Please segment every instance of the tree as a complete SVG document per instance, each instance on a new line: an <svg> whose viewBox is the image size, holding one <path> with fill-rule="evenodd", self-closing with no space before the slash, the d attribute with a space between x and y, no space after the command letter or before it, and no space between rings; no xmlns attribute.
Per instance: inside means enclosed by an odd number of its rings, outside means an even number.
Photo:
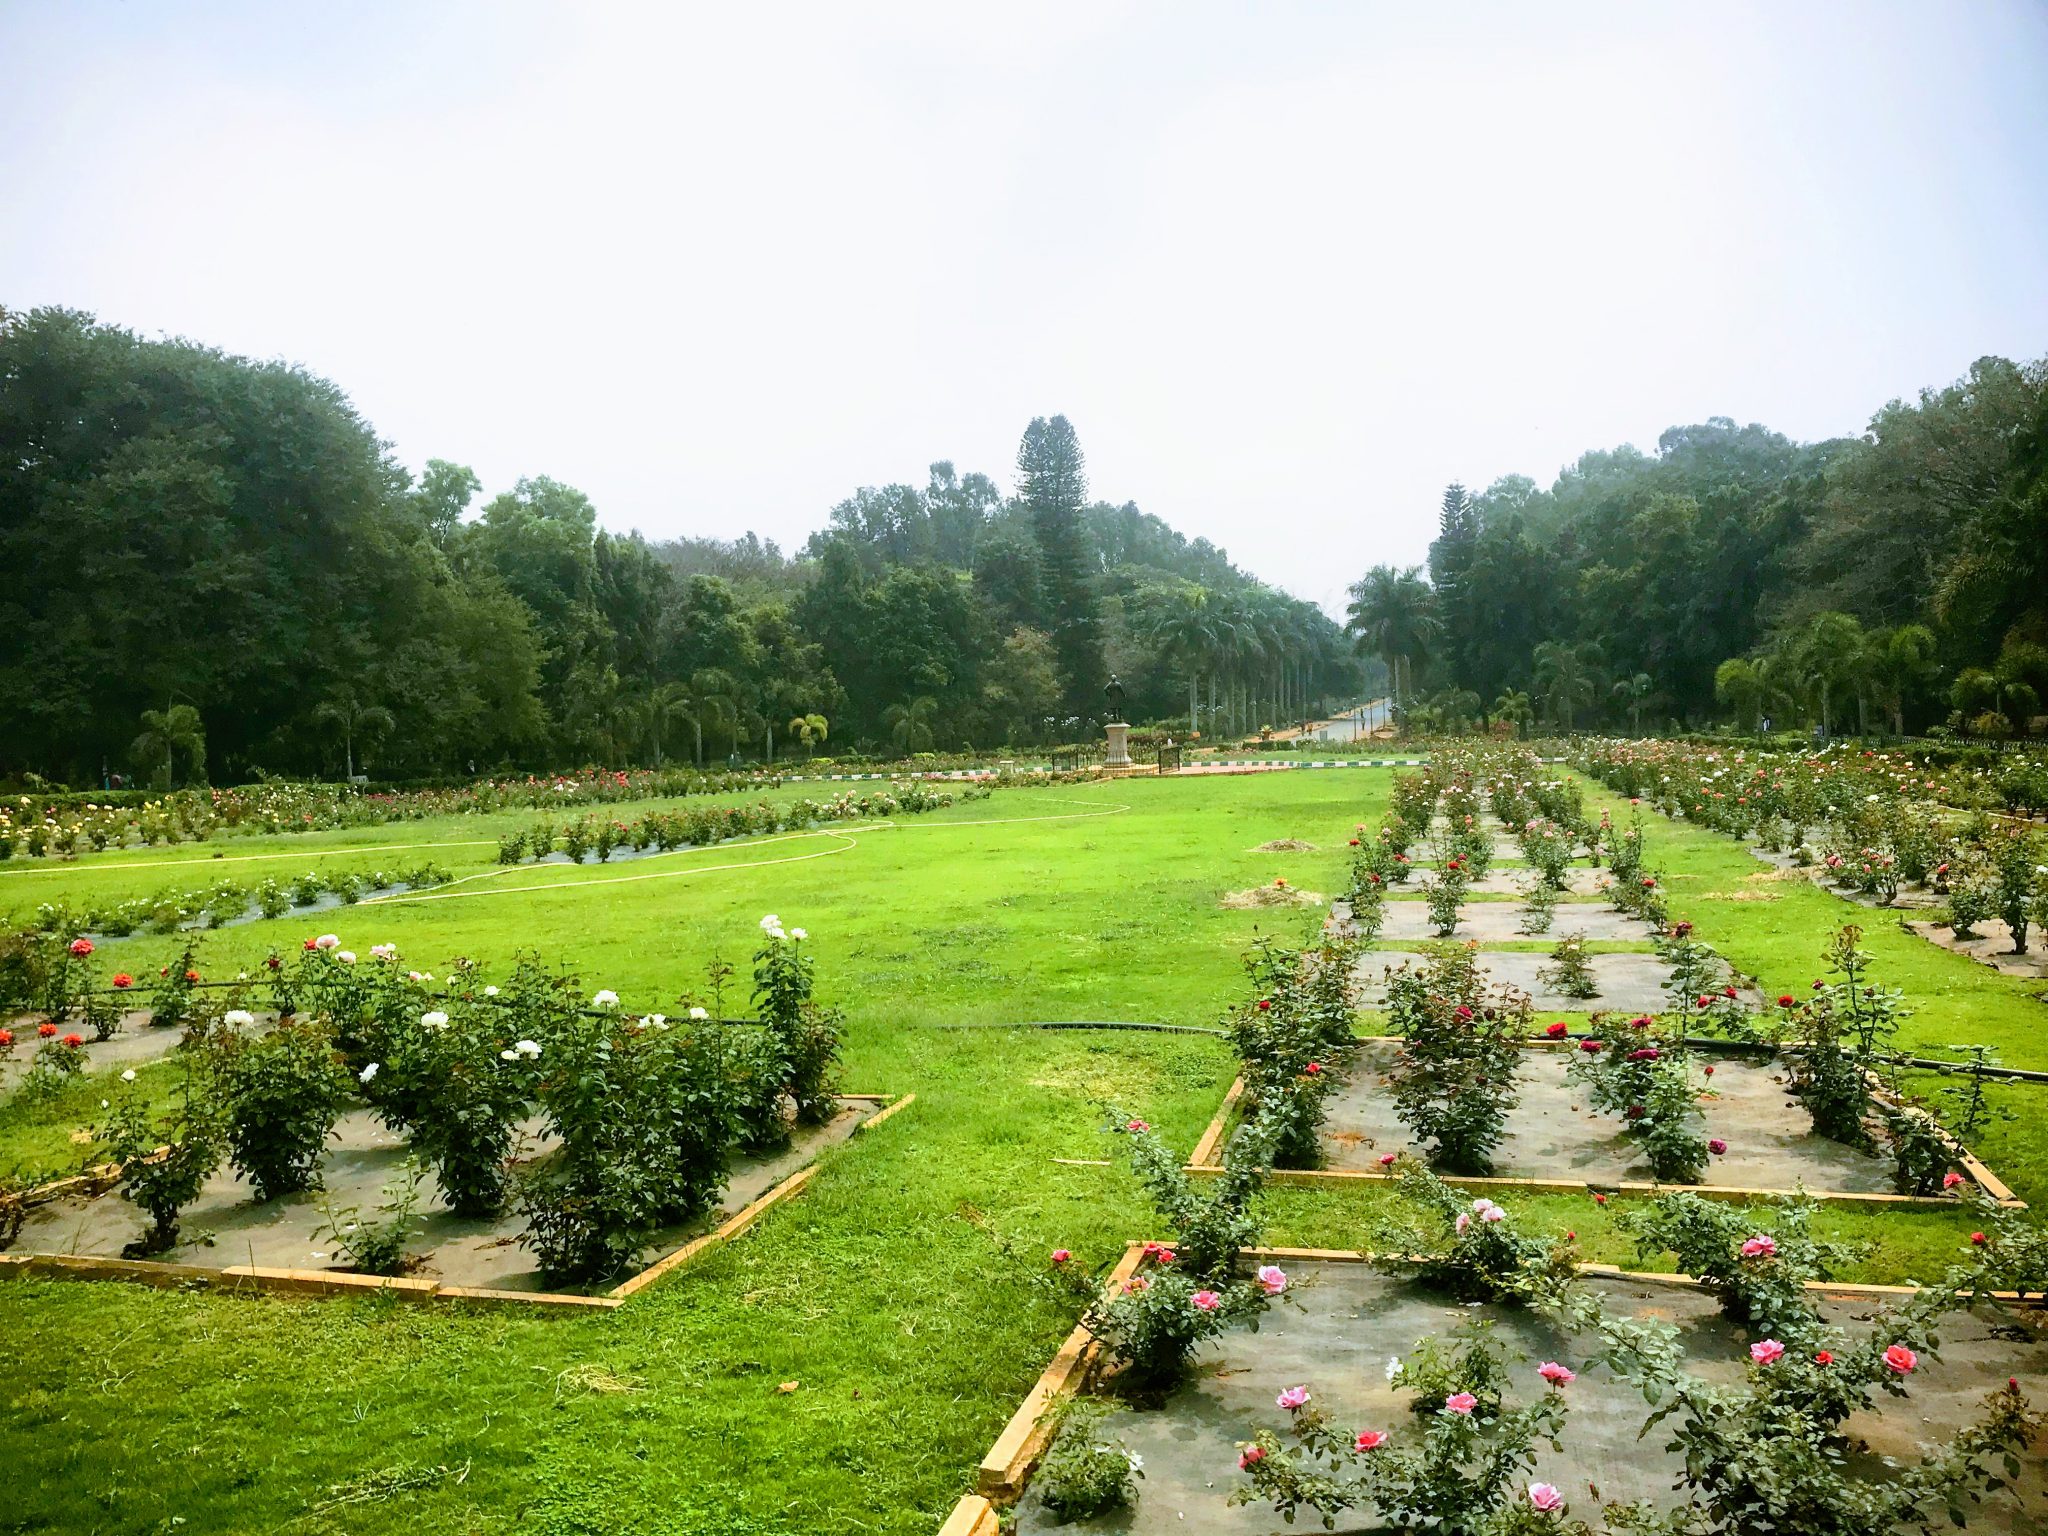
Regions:
<svg viewBox="0 0 2048 1536"><path fill-rule="evenodd" d="M363 700L353 686L341 685L332 691L314 710L314 718L333 729L343 739L346 776L351 782L355 776L354 742L358 737L377 738L389 733L395 727L395 719L390 710L381 705Z"/></svg>
<svg viewBox="0 0 2048 1536"><path fill-rule="evenodd" d="M1866 652L1863 626L1850 614L1831 611L1818 614L1794 638L1789 649L1790 664L1818 713L1823 737L1833 733L1833 704L1846 692L1852 692L1860 708L1868 699L1862 684Z"/></svg>
<svg viewBox="0 0 2048 1536"><path fill-rule="evenodd" d="M1161 654L1184 672L1187 681L1189 730L1199 731L1198 684L1203 667L1215 656L1219 635L1219 609L1209 589L1196 583L1182 582L1167 586L1154 586L1142 590L1137 596L1137 626L1142 634L1160 649Z"/></svg>
<svg viewBox="0 0 2048 1536"><path fill-rule="evenodd" d="M1543 701L1553 720L1569 733L1573 730L1577 711L1591 706L1596 694L1592 647L1547 640L1536 648L1534 677L1537 696Z"/></svg>
<svg viewBox="0 0 2048 1536"><path fill-rule="evenodd" d="M1751 732L1755 731L1763 708L1765 693L1763 678L1756 663L1748 659L1736 657L1723 661L1715 672L1715 691L1717 699L1732 710Z"/></svg>
<svg viewBox="0 0 2048 1536"><path fill-rule="evenodd" d="M1526 692L1511 690L1496 698L1492 706L1492 712L1495 718L1513 725L1518 735L1526 735L1527 729L1534 719L1534 711L1532 701Z"/></svg>
<svg viewBox="0 0 2048 1536"><path fill-rule="evenodd" d="M1086 496L1085 462L1074 429L1064 416L1034 418L1023 435L1018 456L1018 500L1029 514L1040 557L1043 594L1069 713L1085 717L1101 707L1107 672L1100 630L1099 605L1092 581L1092 559L1081 522Z"/></svg>
<svg viewBox="0 0 2048 1536"><path fill-rule="evenodd" d="M1052 717L1061 703L1055 653L1050 638L1042 631L1019 626L1005 639L1002 650L985 671L984 707L991 716L1004 722L1006 740L1036 739L1040 722Z"/></svg>
<svg viewBox="0 0 2048 1536"><path fill-rule="evenodd" d="M933 744L931 722L937 711L937 702L928 696L920 696L908 702L890 705L884 717L892 742L906 756L931 749Z"/></svg>
<svg viewBox="0 0 2048 1536"><path fill-rule="evenodd" d="M1655 691L1655 681L1646 673L1638 672L1628 678L1616 681L1610 690L1611 696L1629 712L1632 734L1641 736L1640 715L1644 704Z"/></svg>
<svg viewBox="0 0 2048 1536"><path fill-rule="evenodd" d="M1403 570L1381 564L1350 588L1347 630L1355 635L1358 652L1377 654L1387 663L1396 709L1401 708L1405 684L1416 662L1426 659L1439 628L1432 593L1416 566Z"/></svg>
<svg viewBox="0 0 2048 1536"><path fill-rule="evenodd" d="M191 781L202 781L206 756L206 744L201 718L197 709L188 704L170 704L163 710L144 710L140 717L143 729L133 740L130 753L137 765L149 773L153 781L167 789L173 786L176 755L181 752L188 757Z"/></svg>
<svg viewBox="0 0 2048 1536"><path fill-rule="evenodd" d="M1864 671L1874 696L1887 713L1894 735L1904 737L1907 704L1931 685L1937 671L1935 660L1938 642L1932 631L1919 624L1910 624L1872 633L1866 639Z"/></svg>
<svg viewBox="0 0 2048 1536"><path fill-rule="evenodd" d="M794 717L788 723L787 732L803 746L806 758L810 757L816 745L822 744L828 737L828 720L821 714L811 713Z"/></svg>

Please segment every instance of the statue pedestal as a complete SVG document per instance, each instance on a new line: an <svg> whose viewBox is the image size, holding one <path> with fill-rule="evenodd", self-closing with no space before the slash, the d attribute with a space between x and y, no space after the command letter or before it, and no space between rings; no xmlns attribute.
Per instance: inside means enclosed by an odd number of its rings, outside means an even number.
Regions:
<svg viewBox="0 0 2048 1536"><path fill-rule="evenodd" d="M1127 739L1129 730L1128 724L1113 722L1106 725L1107 739L1107 753L1104 765L1109 768L1129 767L1132 763L1128 753Z"/></svg>

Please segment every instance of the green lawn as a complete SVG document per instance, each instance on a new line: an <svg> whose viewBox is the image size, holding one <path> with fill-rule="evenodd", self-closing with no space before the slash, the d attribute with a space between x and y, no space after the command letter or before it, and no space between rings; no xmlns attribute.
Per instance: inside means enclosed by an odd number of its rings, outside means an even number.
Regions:
<svg viewBox="0 0 2048 1536"><path fill-rule="evenodd" d="M219 976L318 930L357 947L392 940L415 965L438 971L457 954L503 963L523 946L566 959L635 1008L663 1007L694 987L713 952L745 968L760 915L771 910L813 935L824 996L848 1007L847 1087L919 1096L910 1110L831 1156L807 1193L695 1268L599 1318L163 1293L122 1286L18 1282L0 1292L0 1341L15 1466L0 1488L0 1531L608 1533L929 1532L969 1483L977 1460L1072 1319L996 1249L999 1234L1030 1255L1060 1243L1098 1259L1150 1225L1122 1170L1055 1162L1106 1155L1092 1104L1112 1098L1190 1145L1217 1105L1232 1069L1222 1044L1191 1035L1026 1031L1023 1021L1128 1020L1210 1025L1238 986L1239 956L1261 926L1294 929L1300 914L1222 909L1221 894L1285 879L1314 892L1341 890L1351 828L1384 809L1388 772L1347 770L1013 791L887 827L477 880L428 901L371 905L208 935L202 969ZM1761 866L1727 840L1652 820L1649 846L1702 933L1773 990L1807 984L1830 926L1857 910L1799 883L1744 884ZM1992 1039L2016 1062L2048 1064L2026 988L1869 920L1884 972L1920 1003L1916 1042ZM1963 1233L1949 1216L1832 1211L1829 1228L1871 1241L1870 1279L1928 1274ZM1273 1241L1342 1247L1368 1243L1385 1191L1285 1189L1273 1196ZM183 849L107 856L55 876L0 876L0 908L31 884L37 900L99 880L154 890L212 862ZM497 817L221 845L236 854L495 838ZM1590 1258L1627 1258L1592 1201L1551 1196L1517 1203L1533 1225L1577 1229ZM2048 1192L2039 1152L2017 1124L1986 1138L1985 1155L2025 1193ZM49 1149L87 1102L0 1122L0 1147ZM177 941L140 936L107 945L100 959L152 972ZM434 852L461 875L488 871L491 848ZM1253 853L1281 836L1314 841L1317 853ZM1705 900L1748 888L1780 897L1772 903Z"/></svg>

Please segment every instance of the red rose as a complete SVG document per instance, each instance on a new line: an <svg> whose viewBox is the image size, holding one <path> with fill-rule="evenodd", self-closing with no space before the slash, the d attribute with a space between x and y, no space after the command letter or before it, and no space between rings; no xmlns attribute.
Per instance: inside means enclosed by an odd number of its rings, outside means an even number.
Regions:
<svg viewBox="0 0 2048 1536"><path fill-rule="evenodd" d="M115 975L111 978L111 983L115 988L125 990L132 986L133 978L128 973L122 972Z"/></svg>
<svg viewBox="0 0 2048 1536"><path fill-rule="evenodd" d="M63 1036L60 1043L67 1048L74 1049L80 1048L84 1043L83 1037L75 1033L70 1033Z"/></svg>
<svg viewBox="0 0 2048 1536"><path fill-rule="evenodd" d="M55 1037L58 1032L56 1023L47 1021L38 1025L37 1031L40 1038L46 1039Z"/></svg>
<svg viewBox="0 0 2048 1536"><path fill-rule="evenodd" d="M189 983L198 983L201 979L199 973L195 970L188 970L184 974L185 981Z"/></svg>
<svg viewBox="0 0 2048 1536"><path fill-rule="evenodd" d="M1556 1021L1545 1028L1545 1035L1551 1039L1561 1039L1565 1037L1569 1029L1564 1021Z"/></svg>
<svg viewBox="0 0 2048 1536"><path fill-rule="evenodd" d="M68 949L74 957L83 958L90 955L94 949L93 944L86 938L82 936L73 940Z"/></svg>
<svg viewBox="0 0 2048 1536"><path fill-rule="evenodd" d="M1260 1011L1270 1011L1271 1005L1270 999L1261 998L1257 1001L1256 1008Z"/></svg>
<svg viewBox="0 0 2048 1536"><path fill-rule="evenodd" d="M1795 998L1790 994L1783 994L1777 999L1778 1005L1782 1008L1792 1008L1795 1004Z"/></svg>

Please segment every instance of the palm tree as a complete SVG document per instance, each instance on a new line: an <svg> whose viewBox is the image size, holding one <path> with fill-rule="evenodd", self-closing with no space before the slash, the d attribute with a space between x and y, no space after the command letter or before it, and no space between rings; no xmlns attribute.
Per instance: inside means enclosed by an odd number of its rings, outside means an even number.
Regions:
<svg viewBox="0 0 2048 1536"><path fill-rule="evenodd" d="M1439 628L1432 591L1422 577L1419 565L1402 570L1381 564L1351 587L1346 629L1357 637L1354 648L1361 654L1378 654L1387 665L1395 707L1398 711L1405 695L1404 681L1412 682L1412 663L1425 659Z"/></svg>
<svg viewBox="0 0 2048 1536"><path fill-rule="evenodd" d="M1568 735L1574 728L1575 716L1579 709L1591 706L1596 693L1596 682L1591 668L1595 648L1590 645L1582 647L1556 641L1545 641L1537 646L1533 654L1535 666L1534 686L1556 722L1561 723Z"/></svg>
<svg viewBox="0 0 2048 1536"><path fill-rule="evenodd" d="M1817 704L1823 737L1832 733L1832 702L1844 689L1854 688L1860 706L1868 697L1861 685L1865 640L1861 624L1850 614L1830 611L1816 614L1796 640L1792 649L1793 665L1807 693Z"/></svg>
<svg viewBox="0 0 2048 1536"><path fill-rule="evenodd" d="M1766 690L1765 680L1759 664L1746 658L1735 657L1725 660L1716 670L1714 684L1716 698L1731 709L1754 733L1762 711Z"/></svg>
<svg viewBox="0 0 2048 1536"><path fill-rule="evenodd" d="M1888 715L1894 736L1903 737L1905 709L1908 699L1928 686L1935 674L1936 637L1928 628L1913 623L1888 630L1873 632L1866 641L1865 670L1873 693Z"/></svg>
<svg viewBox="0 0 2048 1536"><path fill-rule="evenodd" d="M1208 587L1185 581L1171 588L1152 588L1141 610L1139 626L1142 637L1158 648L1163 659L1179 666L1187 674L1189 731L1199 730L1199 680L1204 667L1214 655L1218 645L1220 612Z"/></svg>
<svg viewBox="0 0 2048 1536"><path fill-rule="evenodd" d="M358 735L374 740L394 729L395 720L390 710L378 704L362 702L352 685L344 684L333 690L313 711L313 719L331 727L343 737L347 780L356 778L352 743Z"/></svg>
<svg viewBox="0 0 2048 1536"><path fill-rule="evenodd" d="M928 695L920 695L909 702L893 704L884 713L884 723L890 731L892 740L905 756L921 751L929 751L933 743L933 734L930 723L937 711L937 701Z"/></svg>
<svg viewBox="0 0 2048 1536"><path fill-rule="evenodd" d="M1494 717L1508 722L1515 726L1518 736L1526 734L1527 727L1533 722L1534 716L1532 701L1526 692L1509 689L1496 698L1492 707Z"/></svg>
<svg viewBox="0 0 2048 1536"><path fill-rule="evenodd" d="M802 744L807 759L811 756L814 746L825 741L828 735L828 721L822 714L810 713L792 718L788 723L788 732Z"/></svg>
<svg viewBox="0 0 2048 1536"><path fill-rule="evenodd" d="M205 741L202 721L197 709L187 704L168 704L165 710L144 710L139 717L143 728L131 745L131 753L135 760L166 788L171 787L176 753L183 752L189 757L192 780L202 777L205 760Z"/></svg>
<svg viewBox="0 0 2048 1536"><path fill-rule="evenodd" d="M1640 715L1642 707L1654 690L1654 680L1646 673L1639 672L1626 679L1615 682L1610 690L1611 696L1625 706L1630 714L1632 735L1640 736Z"/></svg>

